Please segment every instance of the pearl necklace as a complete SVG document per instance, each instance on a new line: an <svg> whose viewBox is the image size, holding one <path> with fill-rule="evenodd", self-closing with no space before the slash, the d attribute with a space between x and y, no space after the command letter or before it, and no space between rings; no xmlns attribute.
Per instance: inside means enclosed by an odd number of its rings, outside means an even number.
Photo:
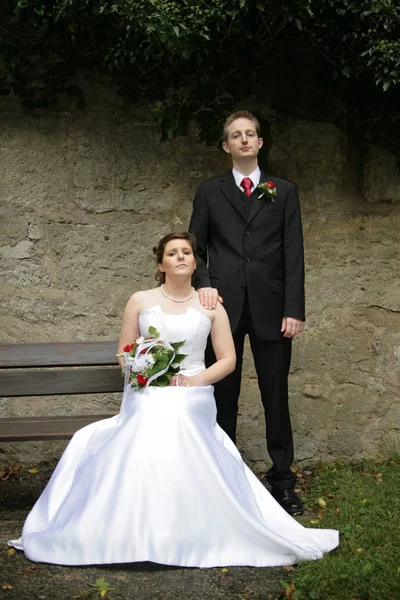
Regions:
<svg viewBox="0 0 400 600"><path fill-rule="evenodd" d="M163 290L163 285L161 285L160 288L162 294L167 298L172 301L177 302L185 302L189 300L193 297L195 290L192 286L192 291L190 295L188 297L181 299L177 299L170 296Z"/></svg>

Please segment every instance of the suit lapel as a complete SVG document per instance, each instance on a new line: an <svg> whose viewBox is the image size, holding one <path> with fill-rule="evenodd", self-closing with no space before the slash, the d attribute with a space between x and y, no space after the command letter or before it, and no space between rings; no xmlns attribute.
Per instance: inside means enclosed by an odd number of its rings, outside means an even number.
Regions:
<svg viewBox="0 0 400 600"><path fill-rule="evenodd" d="M258 213L265 204L265 197L257 198L260 194L256 187L254 191L254 199L248 219L248 223L253 220ZM260 173L260 179L259 183L263 183L267 181L267 176L262 170Z"/></svg>
<svg viewBox="0 0 400 600"><path fill-rule="evenodd" d="M224 195L227 199L237 211L242 218L246 221L245 210L240 194L239 189L236 184L232 173L229 173L221 179L221 190Z"/></svg>

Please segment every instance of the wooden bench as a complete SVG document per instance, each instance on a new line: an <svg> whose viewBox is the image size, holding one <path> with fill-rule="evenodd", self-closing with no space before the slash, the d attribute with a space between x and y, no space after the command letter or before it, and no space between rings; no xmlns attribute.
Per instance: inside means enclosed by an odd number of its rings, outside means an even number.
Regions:
<svg viewBox="0 0 400 600"><path fill-rule="evenodd" d="M45 396L118 392L123 391L123 378L116 359L117 343L113 341L101 342L22 344L0 344L0 397L16 397ZM0 442L12 441L56 439L68 439L80 428L92 422L112 416L108 415L37 417L18 417L4 418L0 416Z"/></svg>

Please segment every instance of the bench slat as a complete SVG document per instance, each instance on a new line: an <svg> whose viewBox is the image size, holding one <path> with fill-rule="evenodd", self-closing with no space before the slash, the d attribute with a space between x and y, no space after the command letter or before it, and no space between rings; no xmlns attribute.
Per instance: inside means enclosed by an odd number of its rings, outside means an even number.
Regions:
<svg viewBox="0 0 400 600"><path fill-rule="evenodd" d="M55 440L68 439L79 429L93 422L113 416L111 415L96 415L94 416L69 416L51 417L5 418L0 420L0 441L17 441L42 440L51 439Z"/></svg>
<svg viewBox="0 0 400 600"><path fill-rule="evenodd" d="M114 392L122 391L124 380L118 365L112 368L94 369L89 368L83 369L57 369L46 371L6 371L0 372L0 397L31 396L61 395Z"/></svg>
<svg viewBox="0 0 400 600"><path fill-rule="evenodd" d="M103 341L99 342L44 343L36 344L0 344L0 368L30 367L75 366L113 365L117 363L116 355L118 343L115 341Z"/></svg>

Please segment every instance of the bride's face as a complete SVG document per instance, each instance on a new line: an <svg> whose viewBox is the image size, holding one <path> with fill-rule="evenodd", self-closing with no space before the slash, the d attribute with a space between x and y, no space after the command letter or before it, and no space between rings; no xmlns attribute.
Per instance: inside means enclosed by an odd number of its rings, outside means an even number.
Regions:
<svg viewBox="0 0 400 600"><path fill-rule="evenodd" d="M193 250L188 241L183 239L173 239L168 242L165 247L162 261L159 265L159 270L164 273L165 273L166 277L170 276L174 277L178 276L180 277L191 276L196 267L196 262Z"/></svg>

